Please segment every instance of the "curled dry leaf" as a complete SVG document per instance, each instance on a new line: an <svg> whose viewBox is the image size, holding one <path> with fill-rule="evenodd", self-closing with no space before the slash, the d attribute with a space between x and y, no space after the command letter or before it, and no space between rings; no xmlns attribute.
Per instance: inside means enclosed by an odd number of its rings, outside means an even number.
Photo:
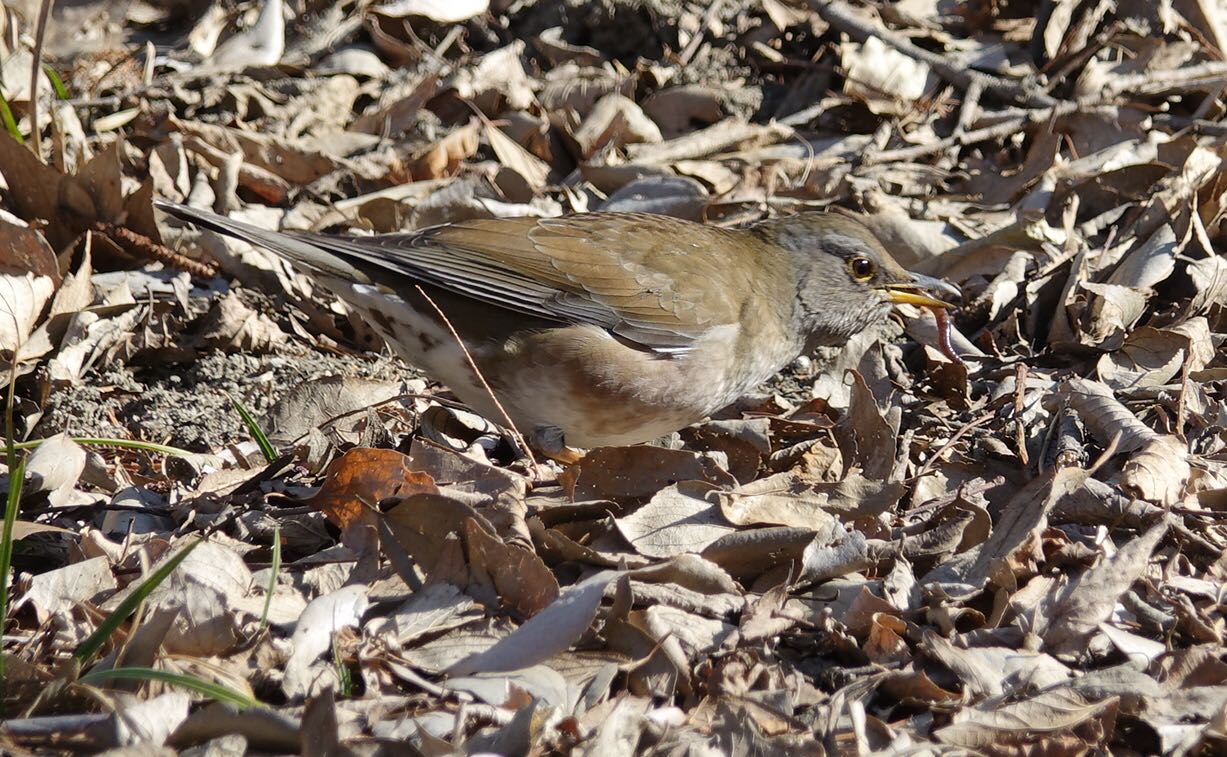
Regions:
<svg viewBox="0 0 1227 757"><path fill-rule="evenodd" d="M833 514L846 519L870 517L885 512L898 502L906 488L899 482L872 481L856 473L835 483L816 481L795 472L786 471L781 474L764 477L728 492L722 491L715 494L726 519L738 525L764 524L798 526L820 532L828 530Z"/></svg>
<svg viewBox="0 0 1227 757"><path fill-rule="evenodd" d="M55 288L54 280L49 276L27 273L23 275L0 274L0 350L12 354L27 342Z"/></svg>
<svg viewBox="0 0 1227 757"><path fill-rule="evenodd" d="M519 174L532 190L539 190L545 185L549 172L549 165L506 135L502 130L487 121L484 132L488 142L502 164Z"/></svg>
<svg viewBox="0 0 1227 757"><path fill-rule="evenodd" d="M620 147L632 143L657 143L662 141L661 131L634 101L618 93L610 93L597 101L593 108L573 134L580 149L581 157L587 159L606 146Z"/></svg>
<svg viewBox="0 0 1227 757"><path fill-rule="evenodd" d="M318 597L310 602L299 617L290 641L291 649L290 658L286 661L282 689L288 697L298 699L311 695L327 686L335 687L335 669L330 660L322 664L317 664L318 659L331 648L335 631L358 625L369 604L367 586L351 585Z"/></svg>
<svg viewBox="0 0 1227 757"><path fill-rule="evenodd" d="M899 115L908 112L921 97L937 83L927 64L888 47L880 38L872 36L863 43L845 43L840 46L840 57L847 74L843 91L865 101L869 108L876 113Z"/></svg>
<svg viewBox="0 0 1227 757"><path fill-rule="evenodd" d="M205 541L197 546L166 580L151 593L147 602L151 608L181 608L163 642L163 646L168 652L199 656L221 655L232 649L240 637L241 609L252 592L252 574L242 558L234 549L212 541Z"/></svg>
<svg viewBox="0 0 1227 757"><path fill-rule="evenodd" d="M271 440L286 444L292 443L310 431L338 418L341 427L346 427L345 418L362 419L359 410L378 406L397 396L400 391L400 383L349 376L326 376L299 384L293 393L288 393L275 403L266 415L262 425Z"/></svg>
<svg viewBox="0 0 1227 757"><path fill-rule="evenodd" d="M86 451L66 434L62 433L44 440L29 457L26 464L26 473L31 477L30 490L34 491L51 492L70 488L76 485L85 467L87 459Z"/></svg>
<svg viewBox="0 0 1227 757"><path fill-rule="evenodd" d="M97 557L40 574L32 579L28 588L17 602L16 607L30 604L41 624L54 617L69 622L73 609L82 602L93 599L116 588L116 584L106 557Z"/></svg>
<svg viewBox="0 0 1227 757"><path fill-rule="evenodd" d="M961 575L972 586L981 586L996 570L1009 569L1011 556L1018 550L1024 548L1035 532L1046 524L1048 512L1061 500L1083 485L1089 474L1080 468L1053 469L1032 481L1019 491L1003 509L1000 520L994 524L992 536L980 546L975 559Z"/></svg>
<svg viewBox="0 0 1227 757"><path fill-rule="evenodd" d="M205 344L226 350L235 350L254 353L270 353L287 338L275 322L266 315L247 306L236 296L232 294L219 300L206 316L199 336Z"/></svg>
<svg viewBox="0 0 1227 757"><path fill-rule="evenodd" d="M633 620L659 642L666 643L670 640L676 640L689 661L726 651L736 646L738 631L737 627L719 620L704 618L677 608L657 605L646 608L639 616L633 616Z"/></svg>
<svg viewBox="0 0 1227 757"><path fill-rule="evenodd" d="M489 532L475 519L467 518L464 524L464 534L472 581L488 584L506 604L525 617L532 617L558 598L559 591L558 582L538 555L522 547L507 544Z"/></svg>
<svg viewBox="0 0 1227 757"><path fill-rule="evenodd" d="M161 746L187 718L192 697L182 691L169 691L146 700L121 697L114 716L114 726L117 741L120 745L133 749L148 750L151 744Z"/></svg>
<svg viewBox="0 0 1227 757"><path fill-rule="evenodd" d="M1073 377L1062 388L1062 393L1100 444L1106 446L1119 436L1116 448L1117 453L1128 453L1141 449L1158 435L1115 398L1111 389L1099 382Z"/></svg>
<svg viewBox="0 0 1227 757"><path fill-rule="evenodd" d="M1196 371L1205 367L1214 355L1213 339L1207 321L1199 316L1169 329L1142 327L1129 334L1121 348L1100 358L1097 370L1105 383L1115 389L1159 386L1170 382L1183 371Z"/></svg>
<svg viewBox="0 0 1227 757"><path fill-rule="evenodd" d="M591 450L580 462L568 467L560 479L560 483L574 501L651 497L674 481L706 481L718 486L731 486L736 484L735 479L710 456L686 451L644 446L630 447L608 447Z"/></svg>
<svg viewBox="0 0 1227 757"><path fill-rule="evenodd" d="M1126 461L1121 472L1121 488L1126 494L1164 506L1172 506L1182 501L1191 472L1186 444L1174 435L1160 435L1152 439Z"/></svg>
<svg viewBox="0 0 1227 757"><path fill-rule="evenodd" d="M461 163L475 154L480 146L480 120L472 119L467 125L453 131L438 141L415 159L412 168L413 177L418 180L425 179L437 179L454 175Z"/></svg>
<svg viewBox="0 0 1227 757"><path fill-rule="evenodd" d="M9 275L31 274L51 278L54 286L58 287L60 283L60 271L55 254L42 235L36 230L0 219L0 272Z"/></svg>
<svg viewBox="0 0 1227 757"><path fill-rule="evenodd" d="M1021 750L1077 749L1084 750L1100 748L1110 740L1114 731L1119 700L1114 697L1097 702L1088 700L1074 690L1059 689L1039 694L1033 698L996 707L965 709L958 713L951 724L936 731L935 735L941 742L973 750L1001 749L1007 746Z"/></svg>

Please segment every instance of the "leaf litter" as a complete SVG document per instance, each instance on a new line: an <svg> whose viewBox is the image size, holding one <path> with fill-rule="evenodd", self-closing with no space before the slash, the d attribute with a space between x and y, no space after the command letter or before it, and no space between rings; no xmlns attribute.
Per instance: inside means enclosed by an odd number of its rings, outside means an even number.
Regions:
<svg viewBox="0 0 1227 757"><path fill-rule="evenodd" d="M17 505L3 651L1 749L28 752L346 753L807 754L1215 754L1227 743L1221 510L1227 509L1227 266L1224 262L1224 18L1212 3L1015 2L854 4L840 0L686 3L679 0L566 2L97 3L54 7L36 54L37 3L6 3L4 100L13 122L0 137L0 357L13 393L12 434L28 459ZM405 231L444 221L612 210L665 213L727 226L808 208L858 214L909 268L959 284L965 299L951 315L907 311L839 349L822 349L713 419L645 447L597 449L569 467L520 459L509 436L388 355L372 328L313 282L260 251L157 217L154 197L210 207L270 228L363 233ZM277 453L269 462L233 407L251 408Z"/></svg>

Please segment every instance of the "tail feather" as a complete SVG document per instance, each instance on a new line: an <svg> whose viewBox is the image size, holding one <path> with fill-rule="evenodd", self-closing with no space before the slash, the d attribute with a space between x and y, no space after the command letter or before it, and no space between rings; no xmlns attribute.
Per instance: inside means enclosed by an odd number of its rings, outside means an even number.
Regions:
<svg viewBox="0 0 1227 757"><path fill-rule="evenodd" d="M218 233L238 239L271 252L293 263L317 273L356 283L370 283L369 277L361 270L343 257L313 242L309 236L298 236L265 229L190 206L163 200L154 200L155 207L182 220Z"/></svg>

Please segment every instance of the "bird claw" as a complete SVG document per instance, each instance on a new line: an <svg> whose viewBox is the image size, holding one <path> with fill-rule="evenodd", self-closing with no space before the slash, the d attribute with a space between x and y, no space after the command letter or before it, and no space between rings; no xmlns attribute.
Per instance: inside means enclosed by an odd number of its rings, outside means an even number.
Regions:
<svg viewBox="0 0 1227 757"><path fill-rule="evenodd" d="M561 429L551 426L537 426L531 433L527 441L532 448L551 460L567 465L578 463L582 460L586 453L582 450L566 445Z"/></svg>

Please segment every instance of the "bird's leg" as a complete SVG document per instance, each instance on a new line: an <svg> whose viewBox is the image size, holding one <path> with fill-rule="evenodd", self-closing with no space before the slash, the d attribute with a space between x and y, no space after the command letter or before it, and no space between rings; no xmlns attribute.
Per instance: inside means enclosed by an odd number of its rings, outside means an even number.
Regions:
<svg viewBox="0 0 1227 757"><path fill-rule="evenodd" d="M571 464L579 462L584 456L584 451L566 445L562 430L555 426L536 426L526 440L531 447L551 459L564 464Z"/></svg>

